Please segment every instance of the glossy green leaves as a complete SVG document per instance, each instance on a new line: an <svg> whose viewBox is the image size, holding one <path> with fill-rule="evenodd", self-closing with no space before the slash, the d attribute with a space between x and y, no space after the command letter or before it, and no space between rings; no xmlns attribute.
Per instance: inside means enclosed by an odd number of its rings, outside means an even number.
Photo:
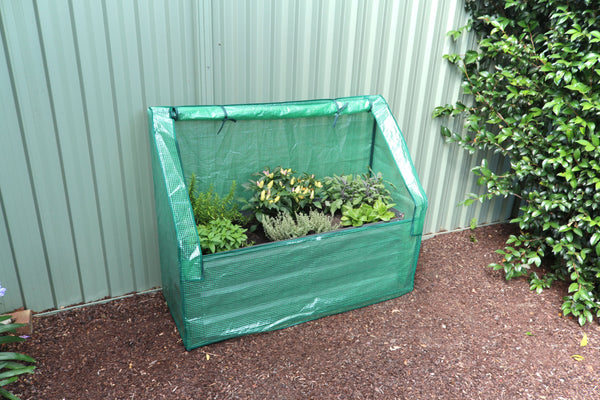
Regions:
<svg viewBox="0 0 600 400"><path fill-rule="evenodd" d="M509 169L495 170L486 159L472 170L478 177L478 183L488 189L484 195L470 195L465 204L497 197L514 196L520 205L520 212L513 222L518 223L522 232L509 238L504 250L499 251L504 259L492 267L504 271L507 279L528 275L531 289L540 292L558 278L571 283L562 308L564 315L573 314L582 325L600 316L600 234L600 137L596 128L600 123L600 18L592 1L547 0L532 2L510 0L487 2L468 0L466 4L473 18L470 28L475 31L479 42L476 49L446 56L464 75L462 88L467 100L435 108L433 116L446 119L440 134L449 142L457 143L470 152L491 151L507 158L510 162ZM462 118L464 130L456 132L451 130L452 118ZM449 34L455 40L463 33L463 29ZM546 271L531 271L539 266L548 266Z"/></svg>

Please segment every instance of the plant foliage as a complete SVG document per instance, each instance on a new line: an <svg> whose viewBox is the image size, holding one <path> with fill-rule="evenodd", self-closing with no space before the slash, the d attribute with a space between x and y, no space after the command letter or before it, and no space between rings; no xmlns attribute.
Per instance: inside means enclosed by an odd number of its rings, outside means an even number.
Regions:
<svg viewBox="0 0 600 400"><path fill-rule="evenodd" d="M389 221L395 217L395 212L388 210L395 205L386 203L379 199L374 202L372 206L366 203L362 203L359 207L352 207L349 205L342 205L342 216L341 221L343 225L347 226L351 225L355 227L362 226L363 224L381 221Z"/></svg>
<svg viewBox="0 0 600 400"><path fill-rule="evenodd" d="M324 194L322 200L326 209L332 214L342 209L342 206L357 207L363 203L371 206L378 200L385 202L391 202L391 193L386 187L382 175L379 171L377 174L347 175L328 177L324 178Z"/></svg>
<svg viewBox="0 0 600 400"><path fill-rule="evenodd" d="M16 381L20 375L27 373L33 373L35 366L23 364L26 363L34 363L37 361L29 356L21 353L9 352L0 352L0 396L7 399L19 399L3 387ZM5 335L14 331L18 328L26 324L7 323L9 324L0 324L0 347L6 343L10 343L23 341L26 339L21 337L12 335ZM0 316L0 322L10 319L10 315Z"/></svg>
<svg viewBox="0 0 600 400"><path fill-rule="evenodd" d="M315 208L320 209L322 205L320 200L323 184L313 176L306 173L298 175L290 168L277 167L272 170L268 166L261 172L255 173L256 179L242 185L253 194L243 209L251 212L259 222L263 222L265 216L276 216L281 213L286 213L292 215L296 213L307 212Z"/></svg>
<svg viewBox="0 0 600 400"><path fill-rule="evenodd" d="M340 225L333 223L332 217L322 212L311 210L308 214L300 213L295 214L295 219L289 213L281 213L275 217L265 216L262 224L265 233L268 238L273 241L283 240L300 237L309 234L317 234L337 229Z"/></svg>
<svg viewBox="0 0 600 400"><path fill-rule="evenodd" d="M196 225L205 225L213 220L221 218L227 219L233 222L243 224L245 219L240 212L237 205L234 200L234 194L236 186L235 181L233 182L229 192L225 198L221 198L214 190L212 186L205 192L198 191L197 186L197 179L194 173L192 174L188 188L188 192L194 215Z"/></svg>
<svg viewBox="0 0 600 400"><path fill-rule="evenodd" d="M564 314L573 314L582 325L600 315L600 169L600 136L597 128L600 124L600 11L596 0L547 0L529 1L507 0L467 1L466 5L474 20L468 26L449 33L456 40L465 30L474 29L478 39L478 49L444 56L459 68L463 75L462 87L467 99L435 109L434 116L464 117L465 133L452 132L445 125L441 131L443 136L470 151L490 149L510 159L510 171L498 172L490 169L486 158L473 171L488 191L483 196L471 195L465 204L498 196L516 196L521 203L520 214L513 221L519 224L521 232L510 237L504 249L499 251L504 257L503 262L492 267L504 270L507 279L525 275L529 277L532 290L541 291L558 278L570 282L562 308ZM530 266L542 264L545 259L551 270L542 277L531 271Z"/></svg>
<svg viewBox="0 0 600 400"><path fill-rule="evenodd" d="M248 245L247 240L246 230L240 226L233 223L229 220L224 218L218 218L205 225L198 225L197 228L200 239L201 247L203 253L208 254L240 248Z"/></svg>

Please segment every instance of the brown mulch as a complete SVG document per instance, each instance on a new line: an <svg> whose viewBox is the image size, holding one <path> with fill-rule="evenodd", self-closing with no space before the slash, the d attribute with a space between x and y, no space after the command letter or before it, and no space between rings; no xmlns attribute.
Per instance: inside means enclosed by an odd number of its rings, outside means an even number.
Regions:
<svg viewBox="0 0 600 400"><path fill-rule="evenodd" d="M530 291L525 280L504 281L502 273L485 267L500 258L493 251L501 246L514 228L508 225L494 225L470 231L439 235L423 242L415 280L415 291L397 299L273 332L232 339L186 352L182 344L161 293L146 294L35 319L35 331L28 341L12 346L37 358L38 367L35 373L7 387L23 399L570 399L600 399L600 327L595 323L581 327L573 320L559 314L565 287L559 284L539 295ZM580 346L584 331L588 337L588 346ZM479 242L470 241L473 233Z"/></svg>

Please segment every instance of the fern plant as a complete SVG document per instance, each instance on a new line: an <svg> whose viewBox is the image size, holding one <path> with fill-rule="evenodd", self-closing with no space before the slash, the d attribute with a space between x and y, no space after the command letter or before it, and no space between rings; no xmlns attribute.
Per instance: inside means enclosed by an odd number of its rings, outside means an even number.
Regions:
<svg viewBox="0 0 600 400"><path fill-rule="evenodd" d="M188 194L193 211L196 225L205 225L216 219L223 218L242 225L246 222L240 211L237 204L234 200L234 196L236 184L235 180L232 184L228 194L223 199L215 192L212 184L207 191L202 192L197 189L198 182L195 174L192 174L188 188Z"/></svg>

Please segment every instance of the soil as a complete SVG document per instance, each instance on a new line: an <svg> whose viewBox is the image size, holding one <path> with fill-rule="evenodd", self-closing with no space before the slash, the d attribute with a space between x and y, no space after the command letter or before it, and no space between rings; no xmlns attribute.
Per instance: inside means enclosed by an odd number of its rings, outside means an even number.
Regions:
<svg viewBox="0 0 600 400"><path fill-rule="evenodd" d="M423 241L415 279L415 291L396 299L277 331L227 340L190 351L185 350L160 291L34 319L34 332L26 342L11 345L10 349L24 352L38 359L37 371L6 387L24 399L571 399L600 399L600 328L596 322L580 327L573 319L560 315L560 306L566 289L564 284L557 284L539 295L530 291L526 280L505 281L502 272L489 269L487 264L500 260L494 250L500 248L514 228L509 225L493 225L475 230L441 235ZM585 333L588 339L587 346L580 346Z"/></svg>

